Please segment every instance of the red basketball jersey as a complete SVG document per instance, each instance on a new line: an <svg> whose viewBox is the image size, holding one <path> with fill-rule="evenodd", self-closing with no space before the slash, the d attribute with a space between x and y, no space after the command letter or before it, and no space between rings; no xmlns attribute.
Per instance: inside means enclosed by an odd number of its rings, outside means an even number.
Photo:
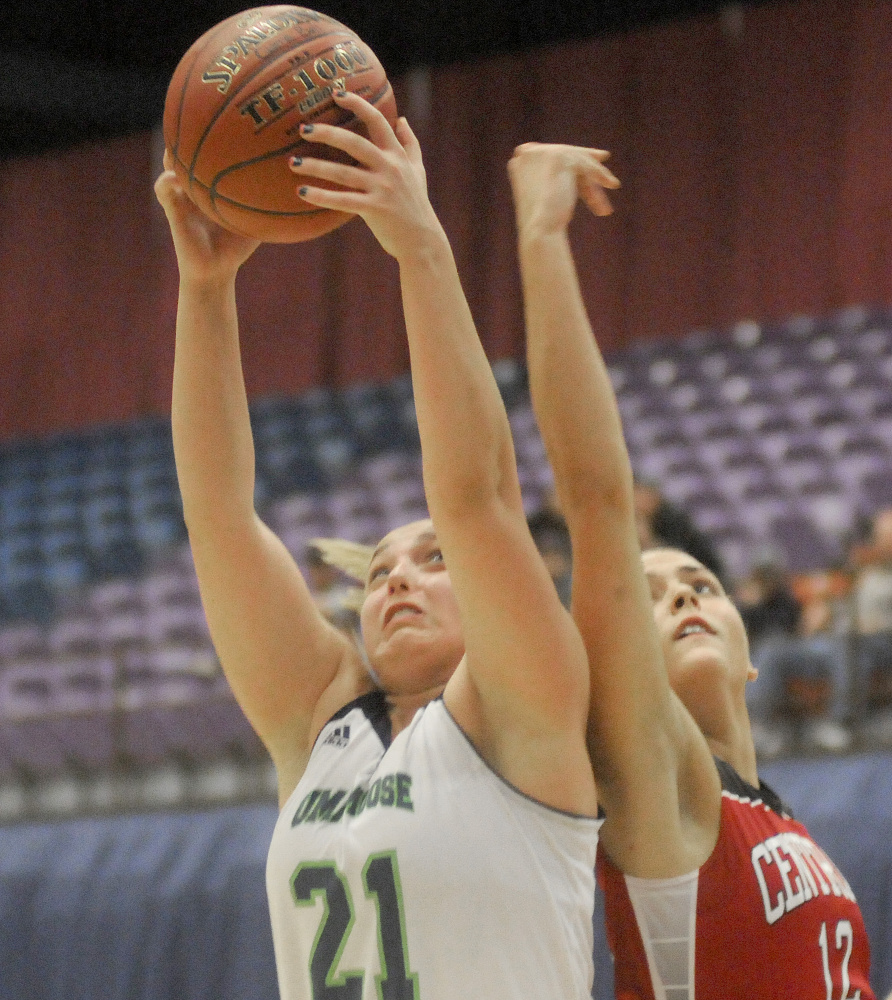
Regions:
<svg viewBox="0 0 892 1000"><path fill-rule="evenodd" d="M615 961L615 989L617 1000L779 1000L875 1000L869 984L869 946L863 920L850 886L832 862L764 782L758 790L744 781L728 764L717 760L723 786L719 840L712 854L700 870L671 879L641 879L623 875L599 847L597 864L599 884L604 891L607 935Z"/></svg>

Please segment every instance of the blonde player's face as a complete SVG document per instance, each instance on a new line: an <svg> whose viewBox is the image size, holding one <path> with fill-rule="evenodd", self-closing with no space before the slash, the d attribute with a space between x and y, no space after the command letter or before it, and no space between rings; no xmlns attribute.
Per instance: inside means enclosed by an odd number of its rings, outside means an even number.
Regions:
<svg viewBox="0 0 892 1000"><path fill-rule="evenodd" d="M388 534L378 546L370 564L366 596L361 613L363 639L370 661L383 688L390 693L420 692L446 683L463 655L464 645L458 606L431 521L425 520L406 525Z"/></svg>
<svg viewBox="0 0 892 1000"><path fill-rule="evenodd" d="M717 684L743 685L747 679L754 679L755 673L750 663L748 640L739 612L714 574L696 560L681 551L672 549L656 549L644 553L642 559L652 596L654 615L666 662L671 686L687 705L707 688Z"/></svg>

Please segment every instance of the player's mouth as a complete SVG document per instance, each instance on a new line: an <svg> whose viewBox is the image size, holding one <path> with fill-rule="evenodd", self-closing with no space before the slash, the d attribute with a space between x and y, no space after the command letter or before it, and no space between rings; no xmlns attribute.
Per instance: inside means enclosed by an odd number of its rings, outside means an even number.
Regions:
<svg viewBox="0 0 892 1000"><path fill-rule="evenodd" d="M716 635L715 631L704 619L697 617L689 617L680 623L673 634L673 641L678 641L693 635Z"/></svg>
<svg viewBox="0 0 892 1000"><path fill-rule="evenodd" d="M394 620L402 620L411 619L421 614L421 609L416 605L409 602L396 602L388 607L384 615L383 623L385 628Z"/></svg>

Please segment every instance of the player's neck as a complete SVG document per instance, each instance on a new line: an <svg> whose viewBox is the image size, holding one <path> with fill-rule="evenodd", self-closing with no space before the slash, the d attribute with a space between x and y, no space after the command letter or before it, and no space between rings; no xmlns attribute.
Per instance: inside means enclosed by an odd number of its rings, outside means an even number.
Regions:
<svg viewBox="0 0 892 1000"><path fill-rule="evenodd" d="M745 698L727 686L715 685L704 690L700 690L696 699L690 698L686 703L714 755L726 761L748 782L758 788L758 778L755 752Z"/></svg>
<svg viewBox="0 0 892 1000"><path fill-rule="evenodd" d="M743 718L736 718L719 733L705 733L710 749L715 756L730 764L745 781L758 789L759 781L755 751L748 719L744 714Z"/></svg>
<svg viewBox="0 0 892 1000"><path fill-rule="evenodd" d="M424 691L398 695L388 694L387 699L391 724L391 733L393 738L410 724L418 710L442 695L445 685L438 685L435 687Z"/></svg>

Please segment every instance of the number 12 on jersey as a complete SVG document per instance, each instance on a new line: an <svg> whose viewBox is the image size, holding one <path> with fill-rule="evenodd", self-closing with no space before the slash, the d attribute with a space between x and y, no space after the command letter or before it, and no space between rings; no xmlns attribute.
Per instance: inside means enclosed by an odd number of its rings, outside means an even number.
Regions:
<svg viewBox="0 0 892 1000"><path fill-rule="evenodd" d="M320 897L323 902L323 913L311 952L309 968L313 1000L361 1000L365 975L363 971L338 972L338 966L355 921L355 913L347 879L332 861L319 861L300 864L290 880L293 898L297 906L314 905ZM381 971L376 977L378 1000L419 1000L418 975L410 972L401 889L396 854L392 851L370 855L363 869L362 878L366 896L375 901L378 920L378 943Z"/></svg>
<svg viewBox="0 0 892 1000"><path fill-rule="evenodd" d="M840 964L842 983L842 994L839 1000L859 1000L862 991L857 990L853 997L849 995L850 980L848 966L852 951L854 938L852 923L848 920L841 920L836 924L835 939L835 953L842 953L835 957L831 950L831 942L829 938L826 922L822 923L819 944L821 949L826 989L826 1000L838 1000L833 994L833 979L831 973L831 961L838 960Z"/></svg>

